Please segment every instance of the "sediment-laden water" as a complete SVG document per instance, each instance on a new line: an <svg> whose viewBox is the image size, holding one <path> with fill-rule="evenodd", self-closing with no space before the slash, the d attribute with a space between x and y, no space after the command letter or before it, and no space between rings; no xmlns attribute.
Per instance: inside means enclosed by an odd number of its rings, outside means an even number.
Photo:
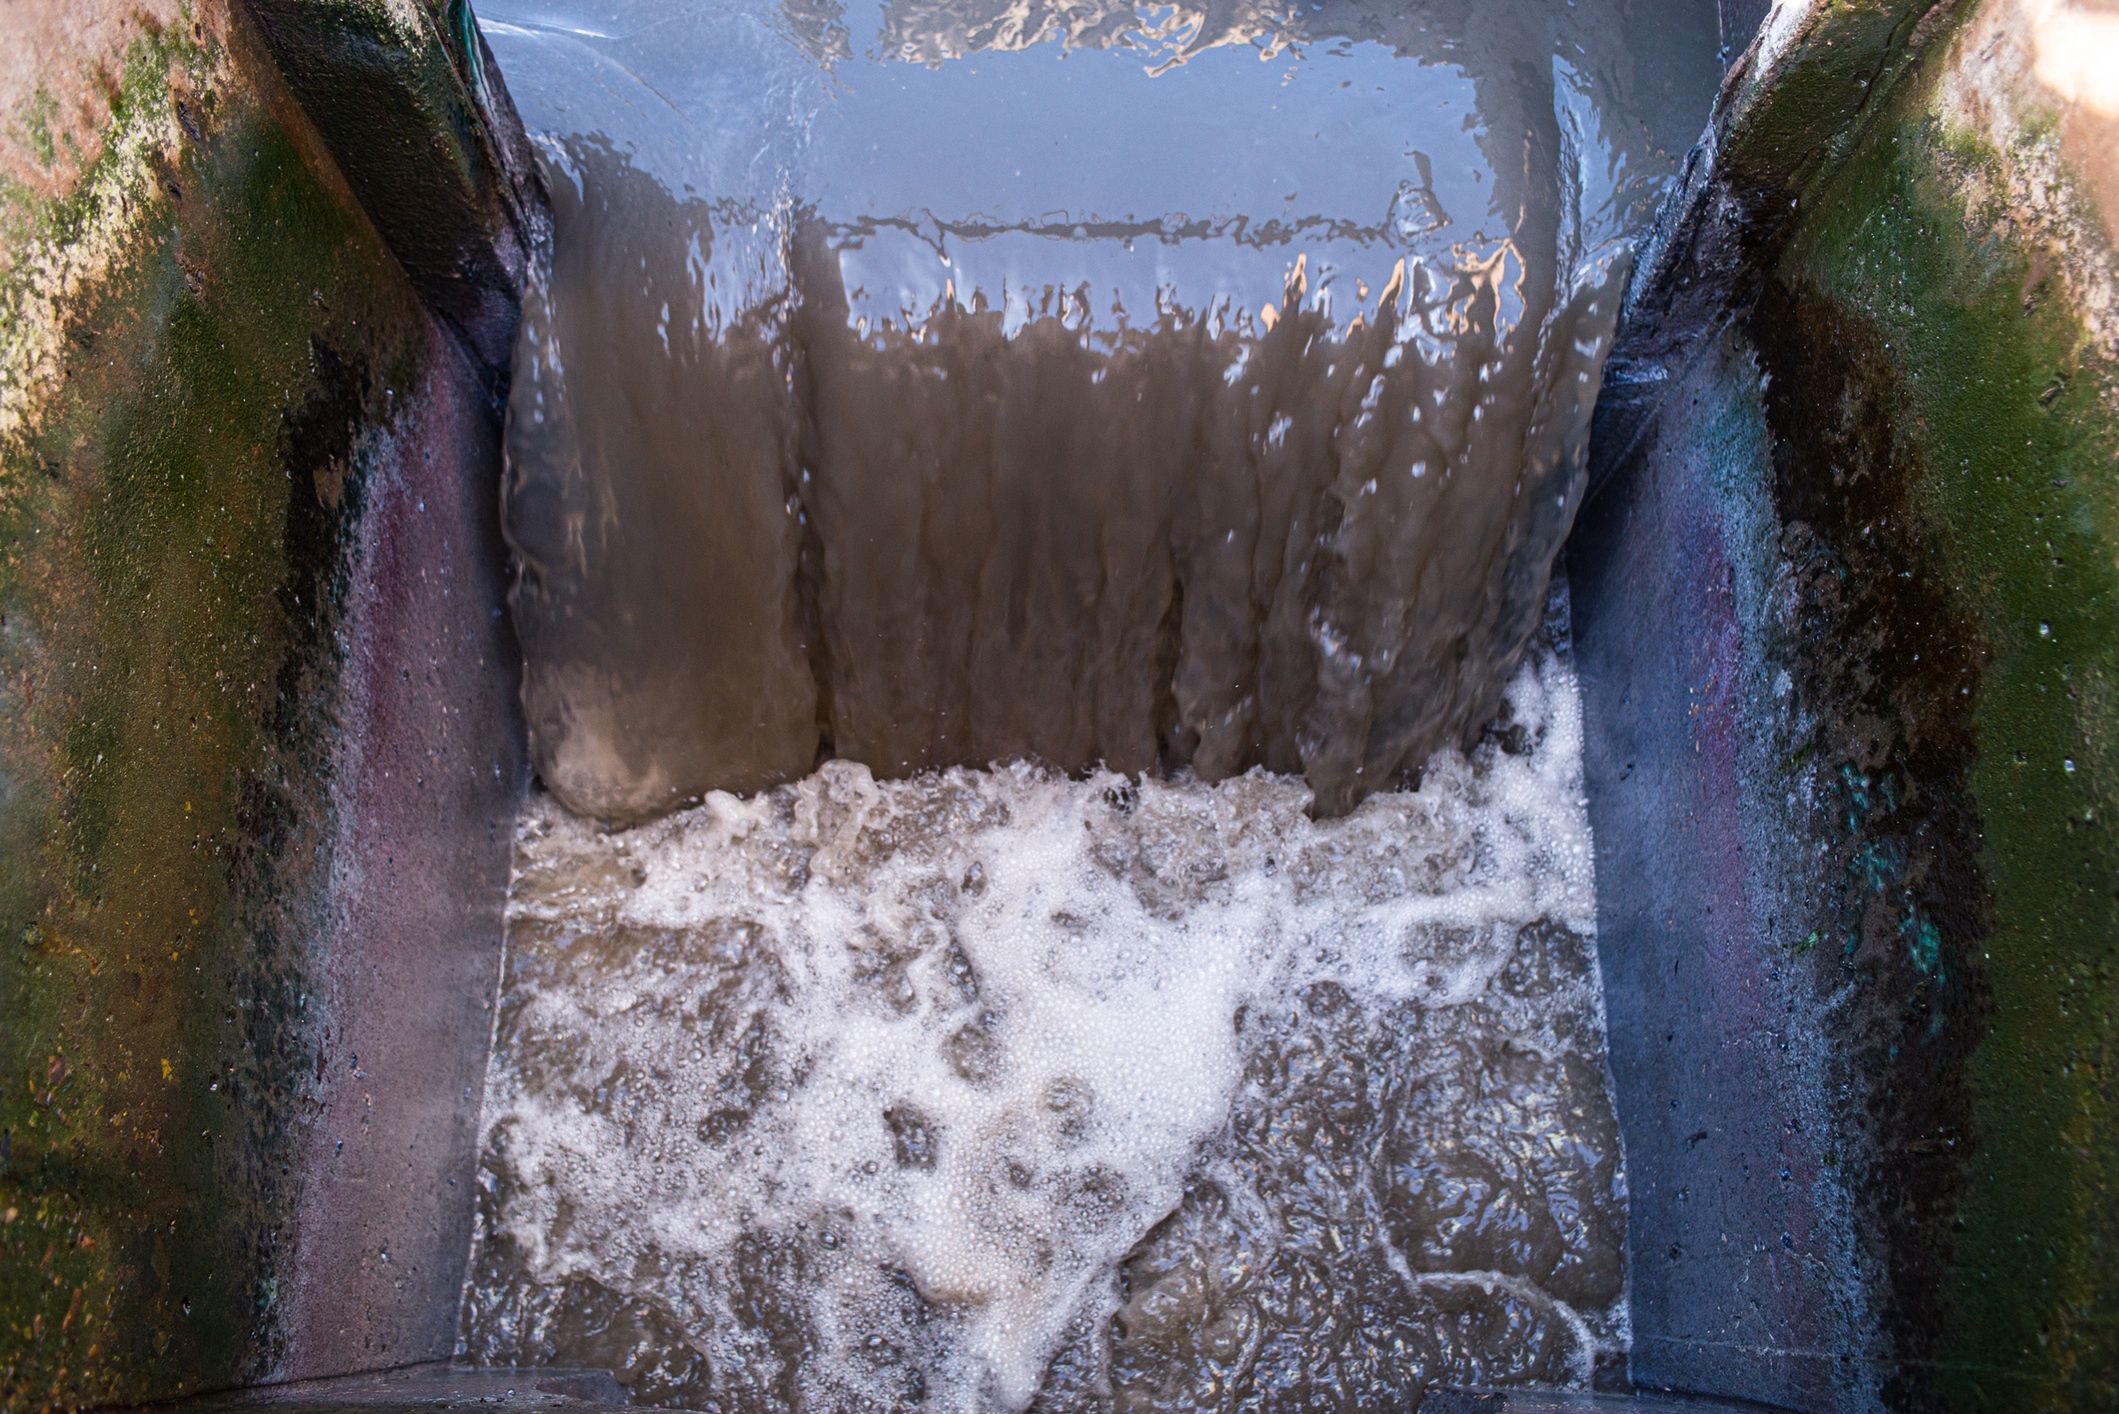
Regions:
<svg viewBox="0 0 2119 1414"><path fill-rule="evenodd" d="M508 419L505 512L539 796L519 836L463 1345L474 1358L614 1368L640 1397L703 1410L1406 1409L1432 1385L1583 1384L1624 1352L1624 1175L1606 1086L1574 689L1548 585L1583 488L1583 445L1633 236L1699 125L1717 77L1715 7L1616 0L1353 0L1154 6L1098 0L485 0L482 19L538 144L556 215L552 256L529 290Z"/></svg>
<svg viewBox="0 0 2119 1414"><path fill-rule="evenodd" d="M1623 1344L1623 1177L1606 1087L1574 685L1563 658L1547 650L1508 690L1509 724L1468 755L1438 755L1417 791L1375 795L1342 819L1313 820L1302 781L1253 771L1216 784L1013 766L882 779L850 762L746 799L723 794L654 824L610 833L544 799L519 833L504 996L486 1102L479 1243L465 1326L473 1357L613 1367L643 1396L697 1409L1411 1408L1427 1384L1581 1383Z"/></svg>
<svg viewBox="0 0 2119 1414"><path fill-rule="evenodd" d="M556 208L555 259L528 299L508 434L507 514L533 746L544 782L571 808L618 821L797 778L830 755L886 775L1018 758L1129 771L1184 766L1213 781L1256 767L1305 776L1326 815L1402 780L1440 746L1466 744L1495 710L1541 610L1552 562L1583 491L1583 448L1634 227L1672 161L1665 131L1614 99L1657 90L1656 57L1685 51L1613 0L1155 8L876 4L801 8L742 0L701 30L684 4L601 3L564 26L536 6L489 24L529 96Z"/></svg>

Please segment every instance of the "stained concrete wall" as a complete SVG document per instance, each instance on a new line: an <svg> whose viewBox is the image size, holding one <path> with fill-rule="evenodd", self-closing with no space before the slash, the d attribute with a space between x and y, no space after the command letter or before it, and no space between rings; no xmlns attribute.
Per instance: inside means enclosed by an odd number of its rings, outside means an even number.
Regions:
<svg viewBox="0 0 2119 1414"><path fill-rule="evenodd" d="M1724 94L1714 132L1637 283L1596 432L1597 483L1570 552L1592 745L1588 761L1615 1076L1632 1177L1634 1376L1646 1385L1745 1396L1795 1408L2108 1408L2119 1401L2119 1102L2112 1062L2119 965L2119 840L2112 832L2119 712L2119 358L2109 154L2119 148L2119 44L2108 8L1990 1L1781 5Z"/></svg>
<svg viewBox="0 0 2119 1414"><path fill-rule="evenodd" d="M0 1404L89 1403L400 1363L447 1353L464 1244L474 1086L488 1011L508 818L523 772L494 529L495 379L534 197L492 129L506 118L456 5L13 1L0 54L0 1147ZM1592 734L1591 783L1618 1090L1632 1163L1637 1378L1801 1407L2108 1406L2114 1399L2113 845L2114 439L2111 126L2077 6L1846 1L1777 7L1639 280L1597 432L1599 486L1571 555Z"/></svg>
<svg viewBox="0 0 2119 1414"><path fill-rule="evenodd" d="M493 350L507 347L526 210L456 15L400 0L308 6L301 32L226 0L14 0L0 17L0 726L0 1407L154 1399L256 1379L325 1374L447 1355L468 1237L475 1094L491 1010L509 822L525 773L497 529L498 423ZM433 186L420 219L371 206L377 172L348 157L347 92ZM404 255L455 241L446 270ZM328 77L379 73L331 94Z"/></svg>

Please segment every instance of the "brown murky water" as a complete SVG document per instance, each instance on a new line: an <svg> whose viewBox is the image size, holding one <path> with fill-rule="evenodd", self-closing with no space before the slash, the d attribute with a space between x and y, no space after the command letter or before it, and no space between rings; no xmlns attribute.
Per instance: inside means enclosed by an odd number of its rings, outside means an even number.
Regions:
<svg viewBox="0 0 2119 1414"><path fill-rule="evenodd" d="M611 834L546 801L520 832L506 986L487 1098L480 1243L465 1324L472 1356L613 1367L642 1396L699 1409L1409 1408L1428 1384L1582 1383L1623 1347L1623 1176L1605 1083L1574 683L1549 650L1511 688L1512 729L1470 755L1437 757L1420 791L1379 794L1339 820L1313 821L1301 782L1254 772L1220 783L1066 775L1027 765L881 781L851 762L746 800L725 794L657 823Z"/></svg>
<svg viewBox="0 0 2119 1414"><path fill-rule="evenodd" d="M1605 1083L1577 719L1550 567L1582 493L1582 448L1633 235L1700 123L1716 78L1714 8L1621 0L1187 5L490 0L483 21L542 150L558 217L553 265L528 302L510 421L506 513L541 798L518 839L506 992L488 1088L481 1216L463 1343L479 1359L612 1366L643 1396L696 1409L1408 1408L1432 1384L1585 1383L1624 1352L1624 1181Z"/></svg>
<svg viewBox="0 0 2119 1414"><path fill-rule="evenodd" d="M556 264L529 304L509 433L508 529L520 561L515 611L529 660L526 699L542 779L572 808L619 820L801 776L826 754L892 774L1017 757L1132 771L1187 763L1210 781L1256 766L1305 776L1328 813L1403 779L1441 745L1466 743L1491 715L1537 619L1553 558L1582 492L1582 449L1634 226L1670 163L1659 134L1608 101L1639 86L1626 6L1533 4L1215 8L901 6L821 12L733 7L680 66L663 56L685 7L620 5L632 47L589 76L633 89L582 125L562 103L545 146L557 213ZM550 42L552 24L497 28Z"/></svg>

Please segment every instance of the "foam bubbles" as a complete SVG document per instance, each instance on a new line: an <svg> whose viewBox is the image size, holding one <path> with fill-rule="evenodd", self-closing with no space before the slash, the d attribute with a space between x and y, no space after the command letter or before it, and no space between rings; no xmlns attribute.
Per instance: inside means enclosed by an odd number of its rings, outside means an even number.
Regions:
<svg viewBox="0 0 2119 1414"><path fill-rule="evenodd" d="M1591 855L1580 795L1578 705L1565 659L1547 650L1511 686L1509 724L1471 756L1438 755L1418 791L1378 795L1341 820L1311 821L1300 781L1255 772L1219 784L1065 775L1023 764L881 782L849 762L747 800L717 793L694 811L613 833L538 802L519 832L505 993L487 1096L480 1242L465 1332L473 1356L612 1366L647 1397L693 1406L1002 1408L1154 1403L1169 1391L1307 1378L1358 1402L1438 1378L1576 1380L1623 1331L1617 1275L1622 1192L1600 1065L1602 1019L1593 981Z"/></svg>

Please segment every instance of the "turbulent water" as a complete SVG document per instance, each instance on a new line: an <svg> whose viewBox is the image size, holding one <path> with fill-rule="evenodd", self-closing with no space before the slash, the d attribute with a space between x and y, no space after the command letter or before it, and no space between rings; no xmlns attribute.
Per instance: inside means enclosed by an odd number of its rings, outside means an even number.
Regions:
<svg viewBox="0 0 2119 1414"><path fill-rule="evenodd" d="M1419 791L1375 795L1343 819L1313 821L1301 781L1253 772L1222 782L1067 776L1027 764L884 781L851 762L745 800L723 794L655 824L608 833L544 801L519 833L506 983L486 1104L480 1243L465 1324L472 1356L612 1367L642 1396L697 1408L1404 1409L1430 1384L1580 1383L1622 1344L1623 1177L1605 1084L1575 689L1564 658L1545 651L1511 685L1508 726L1470 754L1436 757Z"/></svg>
<svg viewBox="0 0 2119 1414"><path fill-rule="evenodd" d="M1017 758L1128 771L1185 765L1212 781L1258 766L1306 777L1325 815L1400 781L1438 747L1466 743L1491 716L1537 620L1553 558L1582 494L1582 451L1633 225L1670 165L1663 131L1610 99L1658 92L1657 57L1683 53L1620 0L1258 4L1200 9L1081 4L721 5L705 28L685 4L583 3L487 20L542 138L556 211L555 259L528 301L509 423L508 512L533 746L544 782L570 807L610 819L637 820L719 789L749 790L803 776L826 754L890 775Z"/></svg>
<svg viewBox="0 0 2119 1414"><path fill-rule="evenodd" d="M614 1368L638 1396L697 1409L1405 1409L1432 1385L1584 1384L1624 1353L1624 1179L1603 1069L1578 721L1550 568L1582 492L1582 450L1632 234L1698 126L1716 77L1714 4L1664 0L1316 0L1157 5L1076 0L484 0L481 20L539 145L556 215L553 252L528 293L509 417L505 510L539 796L519 833L463 1346L475 1358Z"/></svg>

